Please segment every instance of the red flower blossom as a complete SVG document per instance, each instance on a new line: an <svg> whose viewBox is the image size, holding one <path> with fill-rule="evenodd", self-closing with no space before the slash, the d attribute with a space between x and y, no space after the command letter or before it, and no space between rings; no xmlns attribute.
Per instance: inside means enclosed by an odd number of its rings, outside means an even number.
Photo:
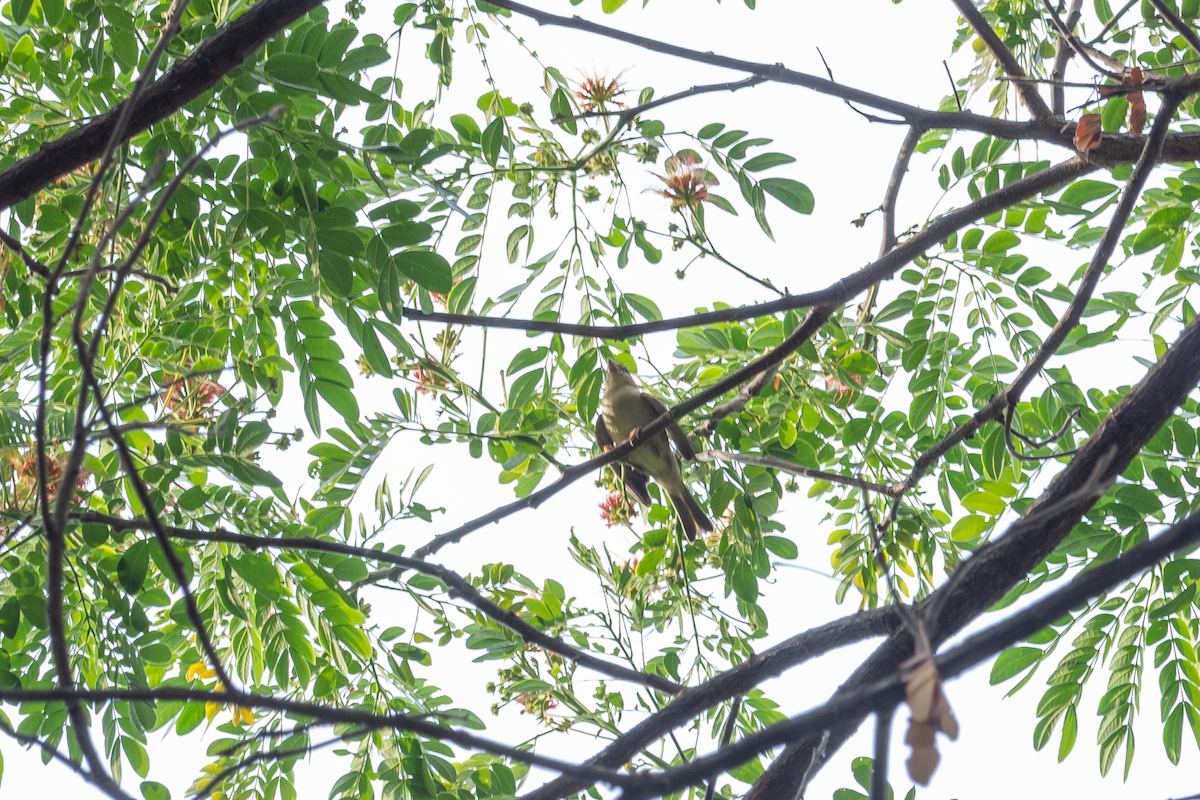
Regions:
<svg viewBox="0 0 1200 800"><path fill-rule="evenodd" d="M9 455L8 459L14 469L16 481L16 495L22 503L33 502L37 496L38 473L36 448L31 447L23 452ZM67 458L65 453L47 453L46 465L47 491L52 500L57 495L62 478L65 464ZM76 491L85 491L90 473L81 467L75 482Z"/></svg>
<svg viewBox="0 0 1200 800"><path fill-rule="evenodd" d="M699 155L692 150L684 150L665 160L666 176L655 174L668 188L657 192L671 201L671 210L676 211L686 206L693 209L709 199L707 187L719 184L717 178L701 164Z"/></svg>
<svg viewBox="0 0 1200 800"><path fill-rule="evenodd" d="M163 384L166 388L162 404L169 412L169 416L177 420L183 420L196 417L212 418L214 405L227 391L224 387L205 376L196 375L183 378L164 375Z"/></svg>
<svg viewBox="0 0 1200 800"><path fill-rule="evenodd" d="M575 93L580 102L580 106L584 112L603 110L610 104L624 109L624 104L615 98L625 94L625 89L619 84L620 74L611 79L604 75L595 73L581 80Z"/></svg>
<svg viewBox="0 0 1200 800"><path fill-rule="evenodd" d="M638 516L637 508L628 502L622 492L613 490L599 506L601 510L601 519L605 521L607 527L611 527L615 524L625 524L632 518Z"/></svg>

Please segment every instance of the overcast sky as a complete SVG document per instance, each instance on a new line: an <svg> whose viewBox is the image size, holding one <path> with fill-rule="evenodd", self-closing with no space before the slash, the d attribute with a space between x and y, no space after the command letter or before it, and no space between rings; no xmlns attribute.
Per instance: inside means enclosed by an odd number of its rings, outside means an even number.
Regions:
<svg viewBox="0 0 1200 800"><path fill-rule="evenodd" d="M873 260L879 248L878 214L861 229L849 223L881 201L904 127L870 124L841 103L794 87L766 85L728 95L705 95L657 111L669 130L691 129L716 120L776 140L771 149L791 154L798 162L771 173L804 181L816 195L816 213L802 218L773 203L769 210L777 242L764 238L745 207L736 219L711 209L707 220L725 256L794 293L819 288ZM597 0L577 6L544 0L536 5L560 13L576 13L677 43L823 75L819 46L839 82L926 107L935 107L950 88L942 60L949 57L957 17L950 2L762 2L754 13L735 0L656 0L643 10L636 1L605 18ZM1064 764L1057 764L1057 737L1041 754L1030 743L1044 675L1012 699L1002 699L1006 687L988 687L987 664L946 686L962 730L959 742L941 744L942 762L930 788L918 791L917 797L999 799L1025 789L1047 797L1066 793L1089 798L1167 798L1197 791L1198 750L1186 731L1183 762L1174 768L1162 753L1156 671L1146 669L1138 750L1128 785L1122 783L1119 763L1105 780L1099 777L1094 709L1107 675L1097 675L1082 702L1078 744ZM565 553L569 533L621 553L637 540L633 532L601 525L596 507L603 493L585 479L534 511L521 512L438 554L449 567L468 572L484 562L511 561L536 580L583 575ZM428 506L446 506L446 516L396 527L392 541L416 543L512 499L510 487L497 485L495 464L470 459L456 447L428 449L407 435L396 442L383 461L394 482L429 463L437 464L419 499ZM672 59L584 34L537 26L516 17L511 23L543 60L573 78L585 72L620 73L633 90L652 84L660 96L699 84L737 79L737 75ZM683 314L717 300L737 304L767 299L761 288L706 259L678 282L670 254L656 267L637 260L616 277L623 289L655 298L665 316ZM836 582L808 570L780 568L763 603L773 624L771 641L855 611L853 596L841 607L832 600ZM498 720L485 714L492 701L481 689L495 666L456 666L455 654L434 652L435 681L462 706L475 707L489 725L488 736L514 742L535 732L530 720L509 709ZM831 654L765 686L790 714L820 703L874 647L870 643ZM79 778L4 741L4 796L66 795L81 789ZM778 516L801 551L797 565L828 573L830 523L820 523L827 507L806 499L803 491L786 496ZM540 75L512 40L492 25L490 65L503 94L544 107ZM172 733L161 743L150 734L151 778L167 785L178 799L207 759L198 736L180 742ZM936 154L915 157L900 203L899 230L924 221L942 195L934 178ZM474 47L456 38L455 84L436 123L448 128L449 115L471 109L483 86ZM823 768L807 797L828 799L836 788L853 786L850 759L871 754L870 722ZM322 800L349 762L321 754L297 776L301 799ZM431 94L433 77L416 48L417 37L407 34L401 67L406 107ZM486 255L476 297L496 294L520 281L497 246ZM492 332L488 339L488 381L529 341L522 333ZM314 486L304 473L306 461L294 450L270 463L293 493L298 485ZM362 408L392 409L391 384L379 377L359 383ZM901 711L893 738L891 781L901 797L908 789ZM583 758L602 744L579 735L566 744L546 741L546 754ZM391 5L372 3L360 30L390 31ZM663 366L673 348L673 333L649 337L646 348ZM1104 366L1113 380L1136 381L1142 370L1132 360ZM1083 256L1052 251L1060 261L1042 266L1069 276ZM386 623L391 594L375 593L372 622ZM275 427L304 426L301 409L285 406ZM634 190L654 186L648 171L639 187L635 173L626 176ZM539 229L539 254L556 237ZM951 72L963 76L969 63L951 59ZM1041 157L1060 160L1069 154L1048 147ZM735 185L716 190L741 204ZM127 768L125 785L136 792L137 777ZM1149 355L1144 342L1130 342L1130 351ZM478 333L466 333L467 360ZM499 225L506 203L496 205Z"/></svg>

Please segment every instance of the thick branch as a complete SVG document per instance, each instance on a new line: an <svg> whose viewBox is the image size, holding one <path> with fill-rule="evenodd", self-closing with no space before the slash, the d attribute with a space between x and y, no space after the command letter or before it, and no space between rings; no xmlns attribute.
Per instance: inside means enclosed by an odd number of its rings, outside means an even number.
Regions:
<svg viewBox="0 0 1200 800"><path fill-rule="evenodd" d="M151 84L137 97L122 141L168 117L213 86L282 29L321 4L321 0L262 0L221 30L209 37L186 59L173 65L163 77ZM29 197L59 177L101 156L125 107L124 103L58 139L45 144L34 153L0 173L0 211Z"/></svg>
<svg viewBox="0 0 1200 800"><path fill-rule="evenodd" d="M900 629L900 622L894 608L884 607L859 613L810 630L777 645L696 687L688 689L663 709L632 728L586 762L594 767L615 768L624 764L644 748L676 728L683 726L712 706L745 692L766 680L834 649ZM520 800L556 800L587 788L588 783L565 776L553 780L523 796Z"/></svg>
<svg viewBox="0 0 1200 800"><path fill-rule="evenodd" d="M1037 632L1072 609L1139 574L1173 553L1200 542L1200 515L1193 515L1151 540L1138 545L1122 556L1081 574L1068 585L1003 621L974 636L937 658L939 674L944 678L951 678L992 657L1013 644ZM638 784L626 788L620 800L640 800L673 793L690 785L696 785L740 764L767 750L839 725L848 717L860 717L902 700L904 689L901 675L894 673L854 691L842 692L823 706L757 732L713 754L680 767L655 774L643 774ZM797 786L782 787L774 797L795 797Z"/></svg>
<svg viewBox="0 0 1200 800"><path fill-rule="evenodd" d="M1121 473L1200 381L1200 323L1193 321L1173 346L1101 424L1091 438L1036 502L1026 510L1025 518L1033 517L1041 507L1060 504L1088 483L1109 481ZM1093 503L1094 499L1071 502L1048 522L1031 529L1018 522L1005 537L979 551L961 565L953 580L933 593L921 606L937 608L937 615L925 621L935 644L945 641L994 604L1054 550ZM793 796L797 782L811 767L814 751L822 744L823 736L811 735L793 744L770 766L747 795L748 800L773 800ZM877 681L895 674L901 662L912 654L911 641L906 632L892 636L860 666L834 697L848 696ZM833 753L857 728L863 716L849 715L830 726L825 752ZM1097 475L1096 466L1103 463L1104 467Z"/></svg>

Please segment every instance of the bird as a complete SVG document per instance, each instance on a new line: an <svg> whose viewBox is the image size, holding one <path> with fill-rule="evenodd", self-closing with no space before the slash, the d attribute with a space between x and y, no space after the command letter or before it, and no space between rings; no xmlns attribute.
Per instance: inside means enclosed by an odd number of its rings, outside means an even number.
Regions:
<svg viewBox="0 0 1200 800"><path fill-rule="evenodd" d="M713 525L683 479L678 461L670 446L669 438L685 460L694 460L695 453L686 435L676 422L672 422L665 431L659 432L637 447L619 468L625 488L645 505L653 503L647 491L647 480L652 476L665 492L674 507L689 541L695 540L698 530L712 532ZM596 441L606 450L618 442L630 441L638 430L667 412L665 405L658 399L640 390L626 367L611 358L607 362L606 386L595 428Z"/></svg>

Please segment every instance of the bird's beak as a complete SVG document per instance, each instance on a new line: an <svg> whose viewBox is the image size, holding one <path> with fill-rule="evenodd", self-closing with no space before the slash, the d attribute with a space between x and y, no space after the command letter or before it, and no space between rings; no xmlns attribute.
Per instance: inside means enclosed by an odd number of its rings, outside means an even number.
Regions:
<svg viewBox="0 0 1200 800"><path fill-rule="evenodd" d="M620 371L620 364L610 357L607 361L607 368L610 373Z"/></svg>

